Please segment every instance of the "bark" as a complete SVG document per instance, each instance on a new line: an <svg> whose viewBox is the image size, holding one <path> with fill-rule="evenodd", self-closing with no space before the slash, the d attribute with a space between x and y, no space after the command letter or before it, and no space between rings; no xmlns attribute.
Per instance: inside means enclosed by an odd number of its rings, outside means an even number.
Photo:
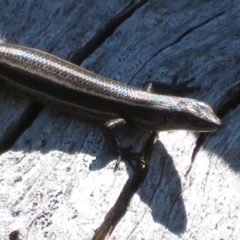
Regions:
<svg viewBox="0 0 240 240"><path fill-rule="evenodd" d="M74 59L84 67L98 74L141 88L144 81L153 80L170 83L174 80L180 83L194 77L190 86L200 86L200 90L187 96L205 101L216 108L225 97L226 93L240 81L240 1L92 1L43 1L2 1L0 8L0 31L1 41L37 48L67 59L75 53ZM18 231L22 239L92 239L95 231L102 223L105 216L113 206L132 171L128 164L121 162L119 171L113 172L117 157L111 154L103 138L101 126L93 122L76 119L48 108L38 109L36 114L32 113L32 102L28 99L23 99L1 86L0 99L0 144L3 151L0 157L1 181L0 196L0 239L8 239L9 234ZM149 163L149 170L145 180L133 198L127 212L112 233L111 239L238 239L240 232L240 213L238 205L240 197L239 173L240 169L239 126L239 107L237 97L233 104L224 105L225 110L222 119L223 126L219 131L209 134L201 144L195 158L192 157L199 134L185 131L175 131L161 132ZM120 133L123 147L132 145L135 151L140 151L149 133L134 130ZM31 120L25 124L25 117Z"/></svg>

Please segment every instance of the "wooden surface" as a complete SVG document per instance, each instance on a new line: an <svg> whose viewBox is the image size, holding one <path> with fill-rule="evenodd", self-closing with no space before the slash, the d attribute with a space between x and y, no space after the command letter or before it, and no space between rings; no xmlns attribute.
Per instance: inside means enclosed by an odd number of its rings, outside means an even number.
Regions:
<svg viewBox="0 0 240 240"><path fill-rule="evenodd" d="M180 82L195 77L191 86L200 86L201 90L188 96L207 102L213 106L217 106L220 100L229 89L240 81L240 2L227 0L221 1L75 1L29 1L2 1L0 7L0 41L38 48L67 59L78 50L83 59L82 66L94 72L121 82L140 87L145 80L156 80L170 83L175 77ZM0 239L8 239L8 234L18 229L23 239L91 239L107 213L111 209L132 171L127 164L121 163L120 168L117 172L113 173L116 157L110 153L104 140L100 126L94 123L72 118L45 107L38 116L13 144L12 148L0 156ZM150 161L149 172L145 181L132 200L127 213L114 231L109 239L238 239L240 234L240 212L239 208L240 190L240 150L239 146L240 108L236 107L223 118L221 130L210 134L204 142L193 163L191 158L198 134L185 131L161 132ZM1 86L0 95L0 144L9 134L13 135L30 104L29 100L21 99ZM121 137L124 146L133 145L139 151L148 134L144 132L122 132Z"/></svg>

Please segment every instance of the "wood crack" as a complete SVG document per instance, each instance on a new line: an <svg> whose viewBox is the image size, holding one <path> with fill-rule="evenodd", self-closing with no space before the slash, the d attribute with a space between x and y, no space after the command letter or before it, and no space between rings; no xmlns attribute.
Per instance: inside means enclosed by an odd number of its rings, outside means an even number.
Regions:
<svg viewBox="0 0 240 240"><path fill-rule="evenodd" d="M43 106L37 103L30 103L20 117L17 120L19 121L12 123L14 124L10 124L3 134L2 138L0 140L0 154L1 154L9 150L10 150L17 140L25 131L25 130L29 128L43 109Z"/></svg>
<svg viewBox="0 0 240 240"><path fill-rule="evenodd" d="M222 120L225 116L229 114L230 111L235 109L240 103L240 83L238 83L232 87L224 94L220 100L218 105L215 109L215 112L218 117ZM186 174L184 175L186 176L188 175L192 167L195 160L196 156L199 151L201 147L204 143L207 137L210 133L200 133L197 139L195 147L192 153L191 162L191 164Z"/></svg>
<svg viewBox="0 0 240 240"><path fill-rule="evenodd" d="M121 12L118 14L105 25L104 28L99 31L98 32L85 46L77 50L70 56L69 61L77 65L81 65L81 63L97 49L102 44L109 38L122 23L132 16L132 14L149 1L147 0L142 0L138 2L133 4L132 3L128 6Z"/></svg>
<svg viewBox="0 0 240 240"><path fill-rule="evenodd" d="M182 40L192 32L197 29L208 23L214 19L224 14L227 11L223 11L208 19L201 23L195 26L190 28L184 32L174 41L168 45L160 49L156 52L149 58L147 59L139 70L134 74L129 83L131 83L131 82L142 69L153 59L159 54L168 48L173 46L174 45L178 43Z"/></svg>

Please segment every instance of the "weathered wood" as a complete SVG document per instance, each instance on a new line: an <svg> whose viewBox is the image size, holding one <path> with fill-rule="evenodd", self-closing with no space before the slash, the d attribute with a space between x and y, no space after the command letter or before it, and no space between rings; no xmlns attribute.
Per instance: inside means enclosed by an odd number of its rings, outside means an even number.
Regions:
<svg viewBox="0 0 240 240"><path fill-rule="evenodd" d="M34 122L17 140L12 148L0 156L1 181L0 196L0 239L7 239L10 233L18 229L25 239L52 239L91 239L107 213L114 204L131 171L124 163L120 163L120 170L113 172L116 156L111 155L103 139L101 127L93 123L75 119L45 108ZM186 1L164 2L155 0L149 1L135 9L134 14L126 14L126 19L117 26L116 30L102 36L102 41L96 49L81 65L99 74L122 82L140 87L145 80L159 80L170 83L176 77L180 83L194 76L195 80L191 85L198 85L202 89L189 97L200 99L216 106L228 89L239 81L240 45L240 3L236 1ZM127 213L112 234L111 239L237 239L240 233L238 202L240 198L239 171L239 106L224 117L222 130L209 135L192 164L191 157L198 134L182 131L161 132L150 161L149 172L145 181L131 202ZM76 50L87 45L115 17L127 11L129 5L137 3L141 1L67 1L15 1L10 4L5 1L0 5L0 34L2 41L34 47L67 58ZM30 103L3 89L0 93L0 140L5 137L11 127L16 124ZM141 150L141 145L149 134L140 132L124 132L121 136L124 146L133 145L135 150Z"/></svg>

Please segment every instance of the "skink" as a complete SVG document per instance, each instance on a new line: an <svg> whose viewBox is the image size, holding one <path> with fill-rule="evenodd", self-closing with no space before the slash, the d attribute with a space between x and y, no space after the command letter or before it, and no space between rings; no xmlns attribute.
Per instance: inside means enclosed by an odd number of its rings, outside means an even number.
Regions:
<svg viewBox="0 0 240 240"><path fill-rule="evenodd" d="M81 118L93 119L105 122L104 126L104 134L112 148L120 153L120 146L115 136L110 130L117 125L122 125L126 123L132 126L153 131L183 129L197 131L212 131L217 129L221 125L220 121L209 105L199 101L187 98L163 95L152 93L146 90L141 90L95 74L71 63L48 53L38 50L26 47L7 44L0 44L0 77L6 84L27 95L31 96L44 103L53 105L60 108L64 111L76 115Z"/></svg>

